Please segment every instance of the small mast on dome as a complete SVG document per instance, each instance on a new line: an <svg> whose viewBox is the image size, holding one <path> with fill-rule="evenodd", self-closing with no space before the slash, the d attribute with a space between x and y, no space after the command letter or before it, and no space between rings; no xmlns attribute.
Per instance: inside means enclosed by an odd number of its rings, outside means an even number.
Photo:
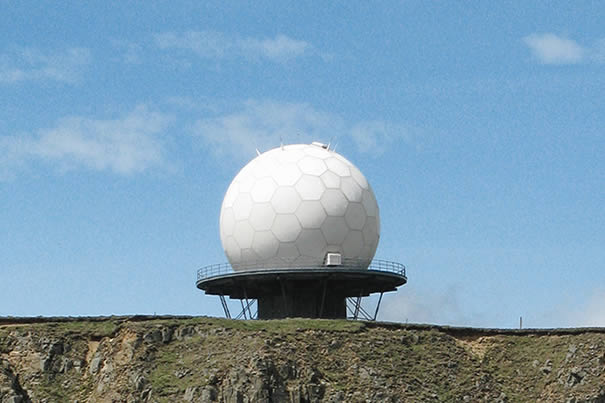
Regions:
<svg viewBox="0 0 605 403"><path fill-rule="evenodd" d="M226 317L231 317L226 297L240 300L241 312L238 317L268 319L290 317L376 319L383 293L393 291L407 282L404 265L380 260L373 260L380 236L380 222L379 209L372 189L362 172L346 159L329 148L329 144L314 142L310 144L283 145L258 155L237 174L226 192L220 212L220 235L222 244L229 263L208 266L198 270L197 286L208 294L220 296ZM362 307L362 297L380 292L380 299L373 315Z"/></svg>
<svg viewBox="0 0 605 403"><path fill-rule="evenodd" d="M325 144L320 142L315 141L310 144L312 145L323 148L323 149L328 150L329 150L329 144Z"/></svg>

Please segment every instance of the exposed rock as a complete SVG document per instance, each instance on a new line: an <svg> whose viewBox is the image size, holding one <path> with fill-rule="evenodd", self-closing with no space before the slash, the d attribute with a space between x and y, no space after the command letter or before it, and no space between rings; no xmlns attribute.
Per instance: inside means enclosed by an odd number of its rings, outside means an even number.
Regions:
<svg viewBox="0 0 605 403"><path fill-rule="evenodd" d="M173 329L171 328L163 328L161 332L161 336L163 344L164 343L169 343L172 339L173 333Z"/></svg>
<svg viewBox="0 0 605 403"><path fill-rule="evenodd" d="M540 371L545 374L550 374L552 371L552 361L549 359L547 359L542 367L540 367Z"/></svg>
<svg viewBox="0 0 605 403"><path fill-rule="evenodd" d="M5 403L29 403L31 400L26 391L22 387L19 381L19 377L14 372L9 362L1 358L0 359L0 402Z"/></svg>
<svg viewBox="0 0 605 403"><path fill-rule="evenodd" d="M0 402L111 401L140 402L173 401L202 402L239 402L462 401L544 401L605 402L605 330L516 331L334 321L292 320L261 322L248 322L194 318L121 319L61 322L31 325L21 323L4 326L0 317Z"/></svg>
<svg viewBox="0 0 605 403"><path fill-rule="evenodd" d="M93 358L90 364L90 369L89 371L91 375L94 375L98 373L101 366L102 360L103 362L102 357L98 356L97 356Z"/></svg>
<svg viewBox="0 0 605 403"><path fill-rule="evenodd" d="M197 391L197 387L188 387L185 392L183 399L188 402L192 402L194 400L195 392ZM210 401L212 400L206 399L205 398L206 401ZM202 399L204 402L204 397L203 396Z"/></svg>

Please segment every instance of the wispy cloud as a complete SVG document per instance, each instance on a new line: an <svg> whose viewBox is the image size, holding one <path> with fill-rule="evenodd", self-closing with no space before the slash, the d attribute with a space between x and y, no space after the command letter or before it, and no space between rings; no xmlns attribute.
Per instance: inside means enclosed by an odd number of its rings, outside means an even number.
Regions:
<svg viewBox="0 0 605 403"><path fill-rule="evenodd" d="M303 55L311 50L311 45L307 42L293 39L281 34L273 38L260 39L254 38L245 38L238 41L238 45L242 52L249 54L253 56L258 55L277 62L286 61Z"/></svg>
<svg viewBox="0 0 605 403"><path fill-rule="evenodd" d="M542 63L547 64L572 64L581 62L584 58L586 54L585 49L574 40L558 36L551 33L543 34L532 34L523 38L524 43L530 48L534 57Z"/></svg>
<svg viewBox="0 0 605 403"><path fill-rule="evenodd" d="M591 46L583 45L572 39L564 37L551 33L544 33L542 34L532 34L523 38L523 41L530 50L534 58L541 63L557 65L586 63L589 62L601 63L605 62L605 39L599 39Z"/></svg>
<svg viewBox="0 0 605 403"><path fill-rule="evenodd" d="M352 142L358 151L379 155L388 149L389 145L396 141L408 141L410 132L402 125L379 121L347 123L342 117L332 113L321 111L308 104L302 103L287 103L269 100L249 100L235 111L220 113L216 116L200 119L194 124L194 132L218 154L244 155L248 156L253 155L255 148L262 150L274 147L281 141L288 143L309 142L315 140L328 142L335 138L338 142Z"/></svg>
<svg viewBox="0 0 605 403"><path fill-rule="evenodd" d="M128 64L141 64L143 59L142 55L143 53L143 47L139 44L134 42L123 40L116 40L111 41L114 48L116 48L119 53L119 58L123 63Z"/></svg>
<svg viewBox="0 0 605 403"><path fill-rule="evenodd" d="M262 150L273 147L282 140L286 143L299 142L308 142L314 139L323 139L327 135L342 132L344 126L342 120L336 116L316 110L308 104L286 103L281 103L273 101L259 101L252 100L245 102L241 110L214 117L197 120L193 130L218 154L245 155L253 155L255 148Z"/></svg>
<svg viewBox="0 0 605 403"><path fill-rule="evenodd" d="M164 143L159 135L169 125L170 117L158 112L153 112L144 106L139 106L127 115L117 119L103 120L80 117L68 117L60 119L55 127L39 130L34 134L0 136L0 172L6 178L17 168L33 162L44 162L52 164L62 169L73 169L79 167L101 171L107 170L119 174L131 174L143 171L151 167L165 164Z"/></svg>
<svg viewBox="0 0 605 403"><path fill-rule="evenodd" d="M71 48L61 51L43 51L32 48L20 48L11 52L0 55L0 83L8 84L26 81L43 80L52 80L72 84L77 83L81 78L84 68L90 64L92 58L89 50L85 48Z"/></svg>
<svg viewBox="0 0 605 403"><path fill-rule="evenodd" d="M379 120L367 121L356 123L350 130L350 134L359 151L364 152L371 152L379 155L385 152L392 143L396 141L411 141L411 134L409 128L403 125Z"/></svg>
<svg viewBox="0 0 605 403"><path fill-rule="evenodd" d="M162 49L179 49L191 51L200 57L211 59L222 59L243 57L253 59L259 58L277 62L284 62L308 54L313 50L313 46L306 41L294 39L282 34L280 34L273 38L264 38L229 36L219 32L211 31L189 31L181 33L168 32L156 34L154 38L157 46Z"/></svg>

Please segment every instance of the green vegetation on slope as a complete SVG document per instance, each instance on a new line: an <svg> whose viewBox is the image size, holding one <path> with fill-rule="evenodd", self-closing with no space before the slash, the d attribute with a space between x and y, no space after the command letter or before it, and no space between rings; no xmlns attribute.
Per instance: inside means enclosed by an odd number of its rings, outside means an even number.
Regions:
<svg viewBox="0 0 605 403"><path fill-rule="evenodd" d="M524 331L452 328L432 326L385 324L337 320L292 319L267 321L244 321L191 317L135 317L85 321L69 320L5 323L0 326L0 359L7 377L0 379L0 400L20 392L10 374L18 375L19 384L32 400L65 401L73 400L90 401L125 400L166 402L185 399L189 401L395 401L399 400L432 401L562 401L572 398L584 402L605 397L605 333L598 329Z"/></svg>

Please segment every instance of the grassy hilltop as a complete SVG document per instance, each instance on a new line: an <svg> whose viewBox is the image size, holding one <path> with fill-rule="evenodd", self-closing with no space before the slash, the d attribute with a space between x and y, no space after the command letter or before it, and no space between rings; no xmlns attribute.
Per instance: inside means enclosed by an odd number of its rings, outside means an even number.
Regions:
<svg viewBox="0 0 605 403"><path fill-rule="evenodd" d="M195 317L140 317L79 318L0 318L0 402L107 402L111 401L140 402L345 402L368 401L532 401L605 402L605 329L499 330L328 320L293 319L265 321L241 321Z"/></svg>

